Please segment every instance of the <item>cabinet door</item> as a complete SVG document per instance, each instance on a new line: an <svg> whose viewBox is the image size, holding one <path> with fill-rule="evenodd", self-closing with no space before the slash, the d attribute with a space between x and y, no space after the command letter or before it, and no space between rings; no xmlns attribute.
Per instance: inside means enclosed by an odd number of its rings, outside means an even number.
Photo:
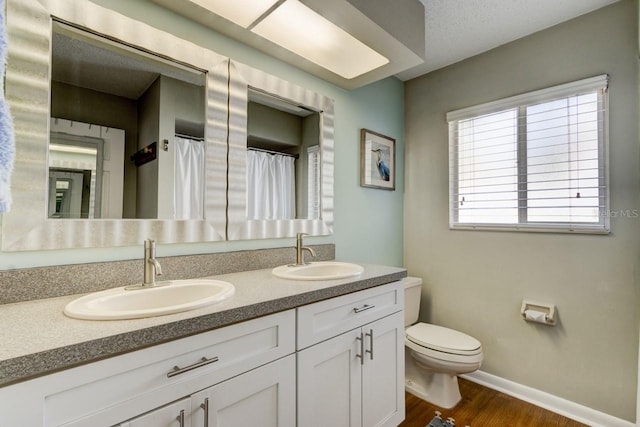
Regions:
<svg viewBox="0 0 640 427"><path fill-rule="evenodd" d="M255 369L202 391L192 396L191 427L227 427L250 426L273 427L295 427L295 355L291 355L284 358Z"/></svg>
<svg viewBox="0 0 640 427"><path fill-rule="evenodd" d="M356 356L361 355L361 330L357 329L343 334L308 348L298 353L298 369L297 373L298 389L298 426L311 427L315 426L322 427L333 426L350 427L361 427L361 358Z"/></svg>
<svg viewBox="0 0 640 427"><path fill-rule="evenodd" d="M128 421L122 423L117 426L122 427L190 427L188 416L190 412L191 404L190 400L187 398L162 407Z"/></svg>
<svg viewBox="0 0 640 427"><path fill-rule="evenodd" d="M362 388L363 392L363 427L384 426L397 426L404 418L405 413L404 390L404 338L403 311L366 325L362 328L365 336L365 358L363 366Z"/></svg>

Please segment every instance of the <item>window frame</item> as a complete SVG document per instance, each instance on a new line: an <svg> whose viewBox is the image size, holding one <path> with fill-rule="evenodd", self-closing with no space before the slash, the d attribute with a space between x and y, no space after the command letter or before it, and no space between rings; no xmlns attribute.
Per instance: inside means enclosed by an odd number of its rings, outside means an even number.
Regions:
<svg viewBox="0 0 640 427"><path fill-rule="evenodd" d="M457 230L483 230L603 234L610 234L610 221L608 213L610 212L609 163L609 102L608 98L609 76L605 74L598 76L506 98L446 113L449 136L449 228ZM528 196L520 197L527 194L527 171L526 110L528 106L598 91L598 105L602 105L602 110L598 112L598 181L603 193L599 195L599 222L536 222L526 220ZM517 173L518 223L491 223L471 222L459 223L458 218L458 159L458 125L459 121L480 117L484 115L501 112L510 109L517 109Z"/></svg>

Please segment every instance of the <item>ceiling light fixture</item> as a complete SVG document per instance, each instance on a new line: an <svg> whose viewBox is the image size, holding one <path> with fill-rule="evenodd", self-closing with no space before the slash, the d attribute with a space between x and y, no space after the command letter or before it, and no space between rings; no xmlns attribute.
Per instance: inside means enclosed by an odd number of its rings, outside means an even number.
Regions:
<svg viewBox="0 0 640 427"><path fill-rule="evenodd" d="M346 79L352 79L389 63L389 59L374 50L341 28L297 0L236 0L232 1L218 0L190 0L200 6L207 9L224 18L231 21L276 44Z"/></svg>
<svg viewBox="0 0 640 427"><path fill-rule="evenodd" d="M254 26L251 31L347 79L354 78L388 63L389 60L342 29L297 0L287 0Z"/></svg>

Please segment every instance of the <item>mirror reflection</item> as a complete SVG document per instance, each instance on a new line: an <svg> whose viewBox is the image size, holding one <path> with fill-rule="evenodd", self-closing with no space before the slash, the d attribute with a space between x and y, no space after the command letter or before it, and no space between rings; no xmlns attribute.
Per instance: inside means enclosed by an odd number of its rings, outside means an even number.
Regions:
<svg viewBox="0 0 640 427"><path fill-rule="evenodd" d="M312 109L254 88L250 88L248 96L247 119L247 219L252 220L315 219L320 218L320 155L321 113Z"/></svg>
<svg viewBox="0 0 640 427"><path fill-rule="evenodd" d="M52 43L51 94L51 130L49 152L48 218L93 218L202 219L204 215L205 146L204 139L205 115L205 74L201 71L55 21Z"/></svg>
<svg viewBox="0 0 640 427"><path fill-rule="evenodd" d="M55 121L51 124L52 129L49 147L49 156L48 163L49 167L48 218L92 218L101 217L103 212L102 208L103 194L108 205L110 183L106 183L107 191L102 191L102 179L106 172L107 179L110 173L107 160L107 171L103 169L103 154L104 140L99 138L83 137L76 137L70 134L56 132L56 128L68 125ZM110 209L105 206L105 210Z"/></svg>

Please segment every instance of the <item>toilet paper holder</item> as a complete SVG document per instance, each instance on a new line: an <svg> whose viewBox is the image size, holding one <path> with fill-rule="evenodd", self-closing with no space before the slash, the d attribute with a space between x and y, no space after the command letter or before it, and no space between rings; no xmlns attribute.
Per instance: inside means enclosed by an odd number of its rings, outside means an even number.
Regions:
<svg viewBox="0 0 640 427"><path fill-rule="evenodd" d="M520 312L524 320L553 326L556 324L556 307L552 304L547 304L523 299Z"/></svg>

